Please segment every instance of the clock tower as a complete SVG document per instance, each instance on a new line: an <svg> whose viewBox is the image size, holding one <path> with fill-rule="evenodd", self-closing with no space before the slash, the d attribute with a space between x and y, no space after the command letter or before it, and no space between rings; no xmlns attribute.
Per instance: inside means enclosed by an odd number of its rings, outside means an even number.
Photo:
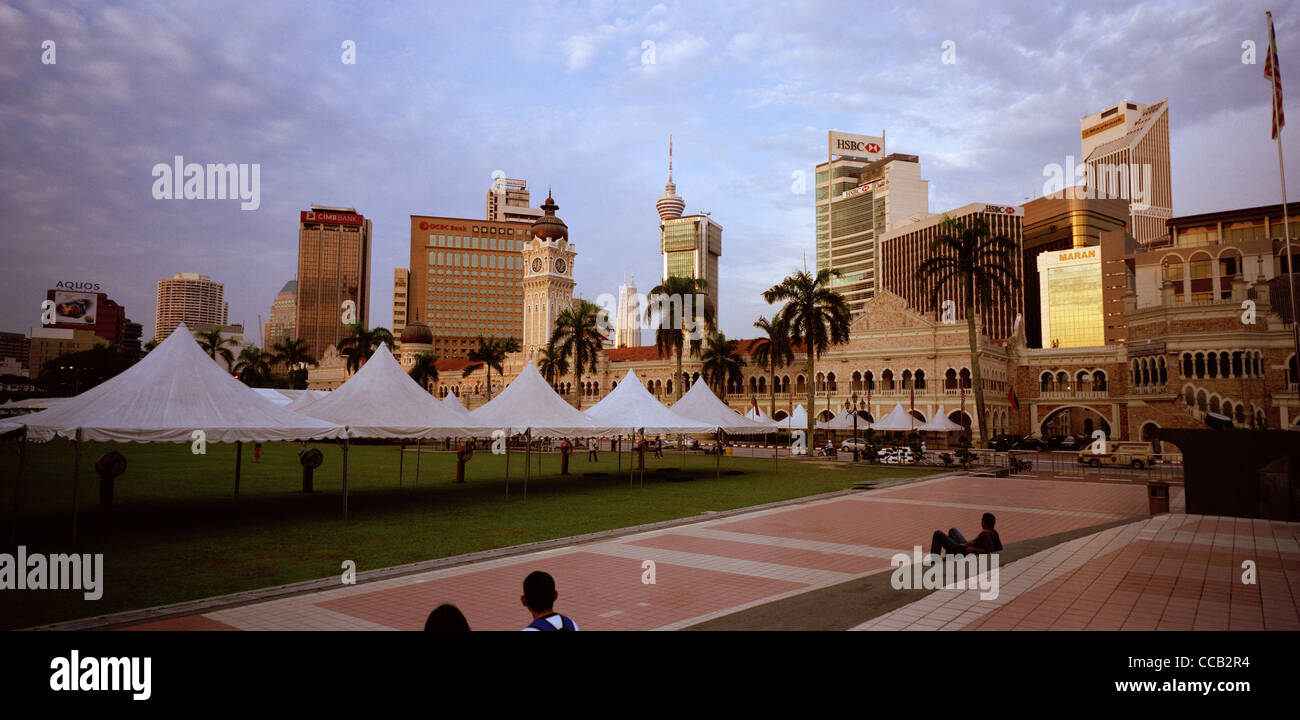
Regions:
<svg viewBox="0 0 1300 720"><path fill-rule="evenodd" d="M575 282L573 278L573 263L577 252L569 242L567 225L554 214L558 208L548 190L548 197L541 207L545 214L535 220L526 235L522 250L523 267L523 303L524 319L522 348L525 361L536 359L538 352L550 339L556 319L560 312L572 305Z"/></svg>

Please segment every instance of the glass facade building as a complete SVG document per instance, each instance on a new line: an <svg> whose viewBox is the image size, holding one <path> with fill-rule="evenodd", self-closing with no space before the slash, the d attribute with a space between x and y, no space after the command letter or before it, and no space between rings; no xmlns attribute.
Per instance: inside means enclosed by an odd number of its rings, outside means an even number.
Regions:
<svg viewBox="0 0 1300 720"><path fill-rule="evenodd" d="M1057 252L1042 252L1037 259L1040 281L1042 316L1042 335L1044 347L1053 348L1092 347L1105 345L1102 263L1100 248L1094 246Z"/></svg>

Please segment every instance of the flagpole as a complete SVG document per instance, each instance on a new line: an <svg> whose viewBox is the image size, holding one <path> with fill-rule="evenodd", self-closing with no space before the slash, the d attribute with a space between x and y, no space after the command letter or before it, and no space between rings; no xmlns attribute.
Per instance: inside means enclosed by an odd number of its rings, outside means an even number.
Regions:
<svg viewBox="0 0 1300 720"><path fill-rule="evenodd" d="M1281 138L1283 128L1279 122L1280 118L1279 95L1281 83L1276 41L1271 11L1265 13L1269 21L1270 44L1270 61L1272 72L1270 90L1272 94L1273 122L1276 129L1276 137L1279 161L1285 246L1287 262L1289 293L1291 305L1293 344L1298 364L1300 364L1300 318L1296 312L1295 274L1289 229L1289 216L1287 200L1283 154Z"/></svg>

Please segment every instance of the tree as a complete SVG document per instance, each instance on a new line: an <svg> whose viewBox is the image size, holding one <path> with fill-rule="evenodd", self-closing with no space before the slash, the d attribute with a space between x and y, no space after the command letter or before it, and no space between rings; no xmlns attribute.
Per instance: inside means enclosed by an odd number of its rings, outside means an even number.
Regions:
<svg viewBox="0 0 1300 720"><path fill-rule="evenodd" d="M769 304L780 301L786 302L775 319L787 325L792 343L803 345L807 358L807 437L812 439L815 417L815 362L831 345L845 343L849 340L850 310L842 295L829 287L833 270L823 268L814 276L806 270L798 271L763 293L763 297Z"/></svg>
<svg viewBox="0 0 1300 720"><path fill-rule="evenodd" d="M764 331L765 336L758 339L751 346L751 351L755 364L769 371L770 406L769 418L775 415L775 371L793 362L793 351L791 346L789 328L777 317L773 322L761 316L754 326Z"/></svg>
<svg viewBox="0 0 1300 720"><path fill-rule="evenodd" d="M142 344L140 356L142 358L154 349L160 343L155 339L151 339Z"/></svg>
<svg viewBox="0 0 1300 720"><path fill-rule="evenodd" d="M228 372L232 369L235 359L230 347L238 346L233 338L223 336L220 329L194 331L194 336L205 353L215 360L219 357L225 362Z"/></svg>
<svg viewBox="0 0 1300 720"><path fill-rule="evenodd" d="M993 235L984 219L968 221L946 217L939 227L939 234L932 240L928 258L917 269L915 277L938 311L940 293L950 287L965 309L971 361L972 381L976 402L977 420L981 439L986 437L986 408L979 353L977 329L977 308L987 308L999 297L1008 298L1019 285L1014 269L1015 243L1004 235Z"/></svg>
<svg viewBox="0 0 1300 720"><path fill-rule="evenodd" d="M694 298L707 292L708 282L702 279L679 276L669 276L662 283L651 290L648 296L645 317L647 323L655 326L655 346L660 357L672 351L676 353L675 396L679 400L684 391L682 365L686 339L690 335L692 356L698 355L704 333L714 331L714 319L711 311L706 307L700 308L695 306ZM705 328L697 328L699 316L703 318ZM697 310L699 314L688 312L688 309Z"/></svg>
<svg viewBox="0 0 1300 720"><path fill-rule="evenodd" d="M552 342L548 342L539 353L537 364L538 370L547 381L554 388L558 379L569 373L568 363Z"/></svg>
<svg viewBox="0 0 1300 720"><path fill-rule="evenodd" d="M439 376L436 364L438 357L434 352L423 352L414 357L414 364L409 373L411 378L429 392L432 386L438 382Z"/></svg>
<svg viewBox="0 0 1300 720"><path fill-rule="evenodd" d="M305 389L307 385L307 366L317 367L319 363L309 351L306 341L301 338L287 338L272 345L272 362L279 364L283 364L287 367L291 386L297 389Z"/></svg>
<svg viewBox="0 0 1300 720"><path fill-rule="evenodd" d="M250 387L264 385L271 378L271 365L273 361L272 355L255 346L249 346L242 349L238 357L238 361L233 369L239 379Z"/></svg>
<svg viewBox="0 0 1300 720"><path fill-rule="evenodd" d="M467 354L469 360L482 363L486 371L487 379L486 392L487 400L491 400L492 395L491 384L491 373L494 368L501 375L506 354L520 351L520 344L518 338L510 337L499 339L494 336L481 336L477 337L478 347ZM472 366L465 370L462 376L467 376L479 368Z"/></svg>
<svg viewBox="0 0 1300 720"><path fill-rule="evenodd" d="M738 341L726 339L722 332L714 332L709 334L701 355L702 365L702 376L719 397L725 400L726 388L729 384L743 384L743 375L741 369L746 363L738 352Z"/></svg>
<svg viewBox="0 0 1300 720"><path fill-rule="evenodd" d="M387 345L391 351L394 346L394 338L388 329L381 327L367 329L360 323L346 325L351 334L340 341L337 347L339 354L347 358L346 369L348 373L356 372L378 349L381 344Z"/></svg>
<svg viewBox="0 0 1300 720"><path fill-rule="evenodd" d="M548 344L558 351L559 361L567 366L571 363L575 378L575 386L581 389L583 372L595 372L597 356L607 339L600 326L599 319L602 310L600 306L582 299L577 304L561 311L557 317L552 335ZM577 407L581 410L581 393L579 389Z"/></svg>

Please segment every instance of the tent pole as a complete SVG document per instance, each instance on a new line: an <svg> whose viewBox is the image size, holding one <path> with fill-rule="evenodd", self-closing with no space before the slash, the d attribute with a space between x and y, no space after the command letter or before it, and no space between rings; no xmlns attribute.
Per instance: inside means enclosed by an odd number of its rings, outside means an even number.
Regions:
<svg viewBox="0 0 1300 720"><path fill-rule="evenodd" d="M13 509L13 519L11 529L11 544L16 544L16 540L20 513L21 485L24 469L25 458L27 447L27 431L24 427L18 440L18 464L15 482Z"/></svg>
<svg viewBox="0 0 1300 720"><path fill-rule="evenodd" d="M510 460L509 435L507 430L505 447L506 453L506 499L509 500L509 474Z"/></svg>
<svg viewBox="0 0 1300 720"><path fill-rule="evenodd" d="M715 434L717 446L715 456L715 481L720 479L720 460L722 448L721 441L722 443L722 432L720 427Z"/></svg>
<svg viewBox="0 0 1300 720"><path fill-rule="evenodd" d="M621 434L617 436L616 444L617 443L618 471L621 475L621 454L622 436Z"/></svg>
<svg viewBox="0 0 1300 720"><path fill-rule="evenodd" d="M73 512L72 543L76 546L78 526L78 490L82 449L83 430L78 427L75 437L74 460L74 473L73 478L74 482L73 493Z"/></svg>
<svg viewBox="0 0 1300 720"><path fill-rule="evenodd" d="M526 433L526 457L524 481L524 496L526 500L528 480L531 472L531 428L529 428Z"/></svg>
<svg viewBox="0 0 1300 720"><path fill-rule="evenodd" d="M686 455L685 434L679 436L679 441L681 456L681 463L682 461L681 469L684 471L686 464Z"/></svg>
<svg viewBox="0 0 1300 720"><path fill-rule="evenodd" d="M417 460L414 486L418 487L418 483L420 472L422 449L422 440L417 437Z"/></svg>
<svg viewBox="0 0 1300 720"><path fill-rule="evenodd" d="M242 464L242 441L236 441L236 457L235 480L235 500L238 501L239 497L240 483Z"/></svg>
<svg viewBox="0 0 1300 720"><path fill-rule="evenodd" d="M343 478L343 518L346 522L348 518L348 506L349 484L348 468L349 446L349 439L345 437L342 444L343 454L342 464Z"/></svg>
<svg viewBox="0 0 1300 720"><path fill-rule="evenodd" d="M404 471L404 455L405 443L403 439L399 444L399 488L402 487Z"/></svg>

